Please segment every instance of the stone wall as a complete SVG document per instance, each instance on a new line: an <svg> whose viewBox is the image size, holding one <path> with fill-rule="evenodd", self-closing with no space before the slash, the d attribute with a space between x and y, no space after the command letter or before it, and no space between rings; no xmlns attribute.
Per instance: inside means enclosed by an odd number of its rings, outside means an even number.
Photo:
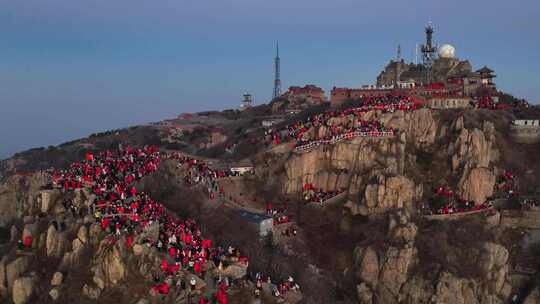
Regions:
<svg viewBox="0 0 540 304"><path fill-rule="evenodd" d="M513 141L518 143L529 144L534 144L540 142L540 127L536 126L511 126L511 130L510 135Z"/></svg>
<svg viewBox="0 0 540 304"><path fill-rule="evenodd" d="M427 102L427 106L433 109L447 109L466 108L470 107L470 99L468 98L461 98L455 97L457 98L433 98L428 101Z"/></svg>

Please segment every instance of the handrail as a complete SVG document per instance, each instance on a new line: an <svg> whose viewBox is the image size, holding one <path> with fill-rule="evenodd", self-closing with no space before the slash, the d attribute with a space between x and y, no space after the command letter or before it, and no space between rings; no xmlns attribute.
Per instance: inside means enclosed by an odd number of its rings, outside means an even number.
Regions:
<svg viewBox="0 0 540 304"><path fill-rule="evenodd" d="M329 144L333 145L346 139L349 140L359 137L390 137L395 135L395 131L371 131L367 132L363 131L355 131L341 134L334 138L327 140L323 140L313 141L307 144L296 147L295 150L297 152L302 152L310 149L314 146L317 146L323 144Z"/></svg>
<svg viewBox="0 0 540 304"><path fill-rule="evenodd" d="M495 210L497 209L494 207L489 207L487 208L469 211L444 214L428 214L424 215L425 218L430 219L440 219L453 218L461 216L476 214L482 213Z"/></svg>

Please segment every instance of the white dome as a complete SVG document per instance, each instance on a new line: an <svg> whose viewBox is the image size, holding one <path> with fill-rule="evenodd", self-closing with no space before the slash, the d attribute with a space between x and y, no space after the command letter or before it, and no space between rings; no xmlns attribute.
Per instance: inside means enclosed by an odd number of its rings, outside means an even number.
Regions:
<svg viewBox="0 0 540 304"><path fill-rule="evenodd" d="M455 56L455 48L451 45L447 44L443 44L443 45L439 47L438 52L439 57L442 58L454 58Z"/></svg>

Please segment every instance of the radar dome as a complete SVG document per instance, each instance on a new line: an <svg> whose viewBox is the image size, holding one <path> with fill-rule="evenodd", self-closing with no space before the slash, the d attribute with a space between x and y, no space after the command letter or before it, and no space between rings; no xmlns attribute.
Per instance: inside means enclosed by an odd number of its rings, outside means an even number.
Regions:
<svg viewBox="0 0 540 304"><path fill-rule="evenodd" d="M455 56L455 48L451 45L447 44L443 44L438 50L438 54L440 58L454 58Z"/></svg>

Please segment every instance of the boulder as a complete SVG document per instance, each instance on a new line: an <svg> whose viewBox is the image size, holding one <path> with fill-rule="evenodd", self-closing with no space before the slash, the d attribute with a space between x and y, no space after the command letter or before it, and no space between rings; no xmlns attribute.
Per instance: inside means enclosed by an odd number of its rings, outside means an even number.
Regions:
<svg viewBox="0 0 540 304"><path fill-rule="evenodd" d="M91 224L95 223L96 220L94 216L90 215L86 215L83 220L83 223L86 224Z"/></svg>
<svg viewBox="0 0 540 304"><path fill-rule="evenodd" d="M405 248L389 247L385 254L385 260L382 266L379 281L379 286L382 285L394 298L398 295L402 285L407 281L409 269L414 265L416 257L416 247Z"/></svg>
<svg viewBox="0 0 540 304"><path fill-rule="evenodd" d="M373 302L373 293L369 287L364 283L360 283L362 284L357 285L357 298L360 304L372 304Z"/></svg>
<svg viewBox="0 0 540 304"><path fill-rule="evenodd" d="M10 231L10 240L13 241L18 239L19 237L19 231L15 225L12 225Z"/></svg>
<svg viewBox="0 0 540 304"><path fill-rule="evenodd" d="M133 251L136 256L139 256L143 254L144 250L145 249L143 245L139 244L135 244L134 246L133 244Z"/></svg>
<svg viewBox="0 0 540 304"><path fill-rule="evenodd" d="M3 298L7 293L7 286L6 269L6 265L5 261L0 261L0 298Z"/></svg>
<svg viewBox="0 0 540 304"><path fill-rule="evenodd" d="M87 244L88 242L88 235L89 237L88 228L84 225L80 227L77 234L77 237L83 244Z"/></svg>
<svg viewBox="0 0 540 304"><path fill-rule="evenodd" d="M46 250L47 256L52 257L61 257L63 254L66 247L67 241L65 235L65 233L57 231L54 225L50 225L47 231L46 246Z"/></svg>
<svg viewBox="0 0 540 304"><path fill-rule="evenodd" d="M40 208L42 213L46 213L53 208L55 204L59 194L58 190L44 190L40 192L41 204Z"/></svg>
<svg viewBox="0 0 540 304"><path fill-rule="evenodd" d="M371 184L367 185L364 196L364 203L368 209L369 209L373 212L381 213L389 210L390 209L411 208L416 195L416 188L415 183L403 176L386 177L382 175L378 175L378 184Z"/></svg>
<svg viewBox="0 0 540 304"><path fill-rule="evenodd" d="M89 284L85 284L83 287L82 291L83 295L87 297L92 300L97 300L99 297L101 293L101 291L98 287L87 285Z"/></svg>
<svg viewBox="0 0 540 304"><path fill-rule="evenodd" d="M540 304L540 287L536 287L525 299L523 303L524 304Z"/></svg>
<svg viewBox="0 0 540 304"><path fill-rule="evenodd" d="M63 277L64 277L62 273L60 272L55 272L51 280L51 285L54 286L58 286L62 284L63 282Z"/></svg>
<svg viewBox="0 0 540 304"><path fill-rule="evenodd" d="M28 303L34 292L36 280L32 277L20 277L15 280L13 285L12 296L12 300L14 304L24 304Z"/></svg>
<svg viewBox="0 0 540 304"><path fill-rule="evenodd" d="M357 267L357 272L356 277L365 282L371 286L376 286L378 282L379 274L380 270L379 265L379 258L377 253L372 247L368 247L364 250L362 250L361 255L358 259L359 263Z"/></svg>
<svg viewBox="0 0 540 304"><path fill-rule="evenodd" d="M34 216L30 215L27 215L23 217L23 223L25 224L29 224L33 223L35 219Z"/></svg>
<svg viewBox="0 0 540 304"><path fill-rule="evenodd" d="M479 303L475 296L474 290L472 289L472 285L466 280L458 278L447 272L443 272L439 277L434 297L432 298L433 302L438 304L449 303L463 304L472 303Z"/></svg>
<svg viewBox="0 0 540 304"><path fill-rule="evenodd" d="M18 278L25 272L28 270L31 261L29 256L21 256L7 265L6 270L6 278L8 290L12 288L15 281Z"/></svg>
<svg viewBox="0 0 540 304"><path fill-rule="evenodd" d="M59 298L60 294L59 289L57 288L53 288L49 291L49 295L53 301L55 301Z"/></svg>
<svg viewBox="0 0 540 304"><path fill-rule="evenodd" d="M492 170L485 168L475 168L470 171L468 175L464 175L460 181L459 185L460 191L464 199L468 200L472 200L478 204L485 202L487 198L493 195L494 185L495 185L496 177Z"/></svg>
<svg viewBox="0 0 540 304"><path fill-rule="evenodd" d="M119 244L117 244L111 248L108 244L108 240L104 240L102 243L98 252L95 256L93 269L94 275L93 280L100 289L103 289L109 286L114 286L124 279L127 273L126 266L123 260Z"/></svg>

